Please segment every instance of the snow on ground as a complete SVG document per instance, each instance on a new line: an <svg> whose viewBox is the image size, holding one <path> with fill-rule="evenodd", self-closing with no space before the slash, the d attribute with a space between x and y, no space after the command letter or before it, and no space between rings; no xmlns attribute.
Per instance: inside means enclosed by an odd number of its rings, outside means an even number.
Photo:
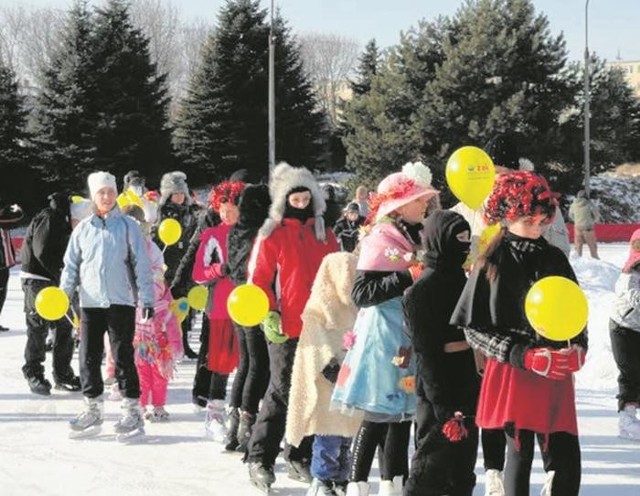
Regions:
<svg viewBox="0 0 640 496"><path fill-rule="evenodd" d="M135 444L126 445L117 443L110 425L119 416L119 403L106 401L106 424L101 435L93 440L68 440L67 420L82 409L81 394L53 390L52 396L44 398L31 394L21 373L25 340L25 327L18 270L13 270L8 298L0 321L13 330L0 335L0 495L72 496L133 495L173 496L177 494L202 495L234 495L259 494L249 485L246 467L241 461L241 455L224 453L221 446L204 439L203 414L194 413L190 400L190 392L195 362L187 360L179 364L175 381L171 384L167 408L173 417L167 424L146 424L147 435ZM599 246L602 262L572 255L571 261L590 302L590 350L585 367L577 376L577 394L583 466L582 496L635 496L640 495L640 444L623 441L617 437L616 390L616 368L612 358L608 334L608 316L613 297L613 286L628 252L625 243ZM305 486L286 477L283 460L279 458L276 467L277 481L271 490L274 495L305 495ZM538 494L544 481L539 457L535 455L532 494ZM481 453L478 459L476 496L484 494ZM371 480L373 494L377 494L378 472L374 469ZM46 369L50 379L51 363L48 355ZM193 347L197 348L197 333L193 332ZM77 371L77 355L73 365Z"/></svg>

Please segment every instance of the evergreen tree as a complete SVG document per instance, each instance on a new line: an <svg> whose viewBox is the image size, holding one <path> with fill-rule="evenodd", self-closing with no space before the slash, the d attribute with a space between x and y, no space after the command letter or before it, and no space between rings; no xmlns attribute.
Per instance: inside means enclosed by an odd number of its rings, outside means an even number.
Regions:
<svg viewBox="0 0 640 496"><path fill-rule="evenodd" d="M178 115L175 142L185 169L192 177L196 174L201 180L216 181L224 178L238 168L245 168L251 171L254 177L265 177L268 171L268 48L269 26L265 23L266 11L259 8L259 2L255 0L229 1L220 11L217 30L205 43L200 64L190 83L187 96ZM295 165L315 166L321 155L320 145L324 137L323 116L314 110L316 106L309 83L305 78L298 51L283 20L278 16L274 25L275 46L276 110L276 160L285 160Z"/></svg>
<svg viewBox="0 0 640 496"><path fill-rule="evenodd" d="M19 94L18 85L13 72L0 61L0 197L2 205L15 202L19 203L26 208L32 206L28 200L32 196L34 184L34 175L29 167L29 158L31 154L29 139L26 129L26 119L27 113L24 107L24 98Z"/></svg>
<svg viewBox="0 0 640 496"><path fill-rule="evenodd" d="M359 60L359 67L358 65L356 80L350 83L354 98L365 94L369 92L371 88L372 81L377 73L380 59L380 54L375 39L371 39L367 44L364 51Z"/></svg>
<svg viewBox="0 0 640 496"><path fill-rule="evenodd" d="M76 2L68 15L64 31L61 35L60 44L43 76L44 86L36 102L34 131L36 144L39 154L39 167L43 179L50 184L50 189L67 188L78 191L83 189L86 172L93 167L95 147L92 128L94 119L90 114L88 103L95 91L92 84L93 78L89 68L89 61L91 54L91 17L85 0Z"/></svg>
<svg viewBox="0 0 640 496"><path fill-rule="evenodd" d="M121 178L129 170L136 169L149 178L157 178L173 165L171 141L171 132L168 125L168 107L169 99L165 81L167 75L158 75L155 64L150 63L149 41L131 22L128 5L124 0L110 0L104 9L97 9L95 16L92 50L89 68L94 77L95 93L88 104L90 114L95 117L94 125L95 147L94 164L96 168L109 171Z"/></svg>

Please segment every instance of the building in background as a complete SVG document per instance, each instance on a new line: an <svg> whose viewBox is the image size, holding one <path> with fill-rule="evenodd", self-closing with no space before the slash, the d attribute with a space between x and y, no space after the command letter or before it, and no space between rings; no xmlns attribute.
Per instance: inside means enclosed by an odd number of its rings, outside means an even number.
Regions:
<svg viewBox="0 0 640 496"><path fill-rule="evenodd" d="M636 96L640 98L640 60L622 61L624 60L616 60L608 63L608 66L613 67L618 67L624 72L626 79L629 84L633 89Z"/></svg>

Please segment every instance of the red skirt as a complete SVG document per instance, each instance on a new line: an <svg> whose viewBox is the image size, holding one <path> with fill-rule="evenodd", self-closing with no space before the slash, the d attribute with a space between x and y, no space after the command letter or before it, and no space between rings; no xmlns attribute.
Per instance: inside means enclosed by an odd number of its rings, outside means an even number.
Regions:
<svg viewBox="0 0 640 496"><path fill-rule="evenodd" d="M574 385L572 376L560 381L545 378L530 371L517 368L488 358L483 377L477 411L476 422L479 427L489 429L503 428L507 423L513 423L517 431L523 429L545 434L556 432L565 432L578 436Z"/></svg>
<svg viewBox="0 0 640 496"><path fill-rule="evenodd" d="M237 367L239 359L239 347L237 338L231 319L212 319L210 322L207 368L213 372L221 374L229 374Z"/></svg>

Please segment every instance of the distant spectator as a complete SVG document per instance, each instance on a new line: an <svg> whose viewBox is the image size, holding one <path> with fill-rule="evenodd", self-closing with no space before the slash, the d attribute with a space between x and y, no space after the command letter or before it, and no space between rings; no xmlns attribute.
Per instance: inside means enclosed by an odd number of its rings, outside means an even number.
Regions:
<svg viewBox="0 0 640 496"><path fill-rule="evenodd" d="M357 187L354 200L358 204L360 211L360 215L367 218L369 214L368 201L369 191L363 184Z"/></svg>
<svg viewBox="0 0 640 496"><path fill-rule="evenodd" d="M365 217L361 216L359 207L357 202L350 202L344 210L343 216L335 225L334 229L333 229L340 246L341 251L352 252L355 250L359 237L359 230L365 220Z"/></svg>
<svg viewBox="0 0 640 496"><path fill-rule="evenodd" d="M575 199L570 207L569 216L574 222L574 246L578 256L582 256L582 249L585 242L589 249L591 257L595 259L599 259L597 251L597 240L594 227L596 223L600 221L600 215L598 209L591 201L584 190L580 190L577 194Z"/></svg>
<svg viewBox="0 0 640 496"><path fill-rule="evenodd" d="M11 238L10 231L23 217L23 211L19 206L14 204L0 207L0 314L4 305L7 296L10 268L16 265L16 258L14 249ZM0 332L10 330L6 327L0 325Z"/></svg>
<svg viewBox="0 0 640 496"><path fill-rule="evenodd" d="M342 207L337 198L335 187L330 184L323 184L321 188L323 193L326 205L326 209L324 215L325 226L329 229L333 228L338 220L342 217Z"/></svg>

